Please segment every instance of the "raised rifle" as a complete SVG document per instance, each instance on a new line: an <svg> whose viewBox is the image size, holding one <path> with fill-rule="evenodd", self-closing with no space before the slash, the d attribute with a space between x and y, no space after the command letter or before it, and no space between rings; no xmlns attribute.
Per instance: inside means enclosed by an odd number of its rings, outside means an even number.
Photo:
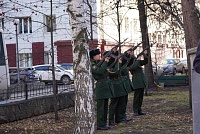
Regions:
<svg viewBox="0 0 200 134"><path fill-rule="evenodd" d="M144 55L144 51L148 50L150 47L149 45L148 48L147 46L144 50L143 48L143 51L138 54L136 58L137 59L142 55Z"/></svg>
<svg viewBox="0 0 200 134"><path fill-rule="evenodd" d="M119 59L120 58L124 59L128 61L130 59L126 57L128 51L134 51L138 48L137 47L141 46L139 45L143 43L142 42L140 43L139 43L135 46L132 47L127 50L121 55L120 55Z"/></svg>
<svg viewBox="0 0 200 134"><path fill-rule="evenodd" d="M129 51L133 51L137 49L137 46L138 48L140 44L143 44L141 43L143 42L137 44L137 45L132 47L127 50L122 54L119 56L114 56L116 55L112 56L111 54L111 58L112 57L115 59L113 63L109 65L109 67L113 67L118 60L118 59L122 58L120 59L128 61L132 58L130 57L131 58L127 57L127 52Z"/></svg>
<svg viewBox="0 0 200 134"><path fill-rule="evenodd" d="M128 39L127 37L123 42L119 43L115 46L103 56L103 58L98 62L97 66L101 66L101 65L104 61L106 57L110 57L112 54L114 49L116 49Z"/></svg>

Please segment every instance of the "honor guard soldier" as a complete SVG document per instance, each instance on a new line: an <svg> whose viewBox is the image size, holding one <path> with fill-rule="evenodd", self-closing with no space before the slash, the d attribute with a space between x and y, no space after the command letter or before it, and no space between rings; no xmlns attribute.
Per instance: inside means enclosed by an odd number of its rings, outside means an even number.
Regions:
<svg viewBox="0 0 200 134"><path fill-rule="evenodd" d="M100 53L99 49L95 49L90 51L90 57L92 65L92 73L93 77L96 81L95 86L95 93L97 104L97 130L108 130L110 127L107 126L107 122L108 104L108 99L113 97L113 87L111 82L108 77L107 66L108 68L109 57L106 57L100 66L98 64L100 61Z"/></svg>

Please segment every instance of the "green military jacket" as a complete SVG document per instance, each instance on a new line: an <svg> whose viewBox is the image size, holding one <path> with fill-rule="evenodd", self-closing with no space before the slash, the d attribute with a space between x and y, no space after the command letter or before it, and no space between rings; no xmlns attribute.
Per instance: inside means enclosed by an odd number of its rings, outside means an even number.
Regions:
<svg viewBox="0 0 200 134"><path fill-rule="evenodd" d="M133 88L134 90L140 88L145 88L147 85L147 83L145 75L143 71L143 70L142 66L148 63L148 58L144 57L144 60L139 60L135 61L135 62L134 64L130 66L130 71L132 75L132 80Z"/></svg>
<svg viewBox="0 0 200 134"><path fill-rule="evenodd" d="M96 81L95 86L95 93L96 99L103 99L110 98L114 97L114 89L111 81L108 77L108 75L107 68L108 64L107 62L103 62L101 66L97 66L97 63L100 61L96 61L92 59L91 58L92 68L92 73L93 77Z"/></svg>
<svg viewBox="0 0 200 134"><path fill-rule="evenodd" d="M125 67L121 70L121 74L123 81L123 85L127 93L129 93L133 91L134 90L132 84L132 83L129 77L129 69L128 71L127 67Z"/></svg>
<svg viewBox="0 0 200 134"><path fill-rule="evenodd" d="M109 77L111 80L113 84L114 88L114 93L115 97L119 97L124 96L128 94L128 90L127 92L126 88L128 89L127 85L125 85L125 78L122 77L121 73L120 69L121 71L121 68L125 68L123 67L127 65L120 66L119 64L115 64L114 70L116 70L117 67L119 71L117 71L114 73L111 72L109 75Z"/></svg>

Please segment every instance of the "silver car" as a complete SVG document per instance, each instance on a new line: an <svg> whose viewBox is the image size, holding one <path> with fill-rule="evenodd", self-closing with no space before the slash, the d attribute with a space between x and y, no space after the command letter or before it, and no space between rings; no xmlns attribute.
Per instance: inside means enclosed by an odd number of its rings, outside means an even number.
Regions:
<svg viewBox="0 0 200 134"><path fill-rule="evenodd" d="M33 69L34 71L35 69L36 74L41 82L45 82L45 84L49 84L47 83L52 82L53 78L52 73L52 65L48 64L44 64L46 65L37 65L32 67ZM55 64L55 80L64 84L70 84L74 81L74 77L72 73L64 68L60 66Z"/></svg>
<svg viewBox="0 0 200 134"><path fill-rule="evenodd" d="M176 66L176 71L183 74L188 72L188 70L187 59L180 59L180 63L179 61Z"/></svg>

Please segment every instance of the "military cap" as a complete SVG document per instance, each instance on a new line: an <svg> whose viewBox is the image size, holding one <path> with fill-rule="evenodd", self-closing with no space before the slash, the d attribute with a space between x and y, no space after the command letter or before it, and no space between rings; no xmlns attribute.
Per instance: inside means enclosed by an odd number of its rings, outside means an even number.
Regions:
<svg viewBox="0 0 200 134"><path fill-rule="evenodd" d="M100 54L100 50L98 49L94 49L89 52L90 56L90 58L94 58L92 57Z"/></svg>

